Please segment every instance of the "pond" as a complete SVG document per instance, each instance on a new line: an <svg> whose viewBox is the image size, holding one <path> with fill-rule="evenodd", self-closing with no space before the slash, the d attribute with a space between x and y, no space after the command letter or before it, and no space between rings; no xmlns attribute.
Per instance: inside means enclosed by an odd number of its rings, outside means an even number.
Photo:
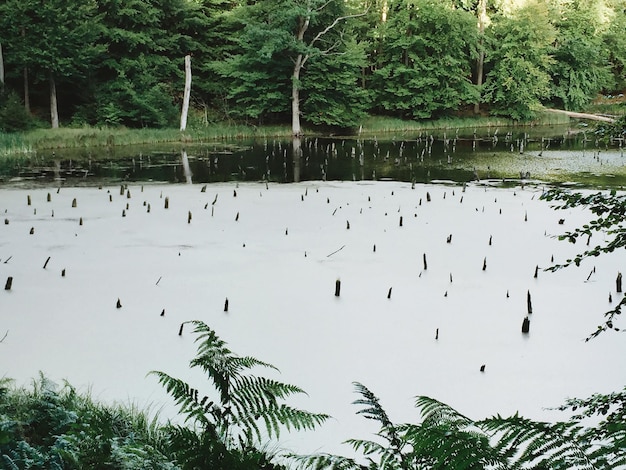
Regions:
<svg viewBox="0 0 626 470"><path fill-rule="evenodd" d="M422 182L451 181L456 183L482 179L516 182L526 179L586 187L618 188L626 185L626 171L622 142L606 143L598 140L590 129L578 125L568 126L464 129L367 137L347 136L304 137L301 141L302 156L295 159L291 140L255 139L184 145L178 143L110 148L70 149L44 151L32 156L0 161L0 183L23 186L58 185L79 186L124 182L185 182L202 183L236 181L267 181L284 183L313 180L342 180L346 181L387 180Z"/></svg>

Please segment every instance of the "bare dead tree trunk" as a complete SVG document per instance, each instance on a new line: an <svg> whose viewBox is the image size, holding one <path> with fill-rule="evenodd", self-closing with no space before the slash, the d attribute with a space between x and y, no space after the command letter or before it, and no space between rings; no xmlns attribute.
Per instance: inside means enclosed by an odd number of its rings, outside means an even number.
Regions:
<svg viewBox="0 0 626 470"><path fill-rule="evenodd" d="M484 63L484 36L485 24L487 19L486 10L486 0L480 0L478 9L479 45L479 55L477 61L477 74L476 83L479 89L479 92L482 96L481 88L483 83ZM474 113L478 114L480 111L480 95L479 100L474 104Z"/></svg>
<svg viewBox="0 0 626 470"><path fill-rule="evenodd" d="M51 72L50 77L50 103L51 123L51 127L54 129L59 128L58 106L57 102L56 83L55 82L54 76Z"/></svg>
<svg viewBox="0 0 626 470"><path fill-rule="evenodd" d="M300 118L300 99L299 95L300 81L300 73L305 59L301 53L297 57L294 67L292 78L292 135L295 137L300 137L302 133Z"/></svg>
<svg viewBox="0 0 626 470"><path fill-rule="evenodd" d="M3 60L2 47L1 42L0 44L0 88L1 90L4 86L4 64Z"/></svg>
<svg viewBox="0 0 626 470"><path fill-rule="evenodd" d="M180 131L185 131L186 129L188 113L190 97L191 85L192 80L191 61L191 56L186 54L185 59L185 80L184 95L181 116Z"/></svg>

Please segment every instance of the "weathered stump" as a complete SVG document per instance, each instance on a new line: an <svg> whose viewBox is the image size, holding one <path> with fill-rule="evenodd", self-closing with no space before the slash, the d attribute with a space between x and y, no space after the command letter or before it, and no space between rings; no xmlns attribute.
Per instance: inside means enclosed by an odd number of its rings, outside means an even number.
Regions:
<svg viewBox="0 0 626 470"><path fill-rule="evenodd" d="M527 334L529 333L530 323L530 321L528 317L525 317L522 324L522 330L521 328L522 333Z"/></svg>
<svg viewBox="0 0 626 470"><path fill-rule="evenodd" d="M341 283L340 279L337 279L335 285L335 296L338 297L340 296Z"/></svg>
<svg viewBox="0 0 626 470"><path fill-rule="evenodd" d="M5 284L5 290L11 290L12 286L13 278L12 276L9 276Z"/></svg>

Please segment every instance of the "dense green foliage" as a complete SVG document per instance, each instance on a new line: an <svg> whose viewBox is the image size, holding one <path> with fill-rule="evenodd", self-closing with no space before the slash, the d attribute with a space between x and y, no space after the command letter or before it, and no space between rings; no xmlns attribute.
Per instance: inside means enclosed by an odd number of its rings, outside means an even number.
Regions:
<svg viewBox="0 0 626 470"><path fill-rule="evenodd" d="M192 105L202 112L204 123L230 119L250 124L289 123L295 91L303 121L309 126L358 127L367 114L380 114L417 120L468 113L474 103L480 102L486 112L516 120L532 120L543 104L579 111L600 93L619 94L625 87L626 42L624 38L626 0L561 0L513 2L506 0L488 0L484 37L478 33L479 1L434 0L279 0L77 0L6 0L0 3L0 34L5 74L5 98L0 101L0 131L10 132L50 121L52 88L56 90L60 120L65 125L123 125L131 127L175 127L182 97L184 56L191 53L193 70ZM479 49L485 52L483 87L476 85ZM27 112L14 120L15 96L19 96Z"/></svg>
<svg viewBox="0 0 626 470"><path fill-rule="evenodd" d="M112 469L179 469L167 455L166 433L155 420L150 420L145 413L127 407L107 406L93 402L89 396L77 393L68 383L61 388L43 376L33 383L32 389L11 389L5 379L0 388L0 468L11 470L24 469L41 469L50 470L91 468L99 470Z"/></svg>
<svg viewBox="0 0 626 470"><path fill-rule="evenodd" d="M378 398L364 385L355 382L355 387L360 396L354 403L363 407L357 412L380 425L378 440L351 439L348 443L365 458L366 465L350 458L326 454L293 457L307 469L363 470L372 469L406 470L433 469L594 469L617 468L626 464L626 391L605 395L597 394L585 400L572 399L559 409L578 411L570 420L554 423L538 422L516 415L506 418L497 416L478 421L470 419L449 406L429 397L421 396L416 398L416 406L421 412L421 423L394 424L389 418ZM602 416L600 423L593 425L582 425L583 418Z"/></svg>

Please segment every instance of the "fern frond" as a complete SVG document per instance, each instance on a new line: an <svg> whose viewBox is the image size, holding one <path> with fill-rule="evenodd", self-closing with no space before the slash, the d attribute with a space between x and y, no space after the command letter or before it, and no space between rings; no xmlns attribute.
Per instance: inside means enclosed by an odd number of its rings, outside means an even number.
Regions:
<svg viewBox="0 0 626 470"><path fill-rule="evenodd" d="M327 454L303 455L288 455L287 458L297 463L297 468L304 470L367 470L367 468L358 464L355 460L345 457Z"/></svg>
<svg viewBox="0 0 626 470"><path fill-rule="evenodd" d="M593 463L579 443L578 436L581 427L570 423L557 423L553 424L534 421L515 415L506 419L498 416L484 420L479 423L481 428L494 433L493 438L497 441L496 448L507 455L511 456L513 464L521 468L528 465L550 468L585 469L595 469Z"/></svg>
<svg viewBox="0 0 626 470"><path fill-rule="evenodd" d="M362 405L366 407L361 409L356 413L364 416L365 418L377 421L381 424L381 428L393 428L393 424L385 411L380 404L379 399L364 385L358 382L353 382L356 392L360 394L362 398L351 402L356 405Z"/></svg>
<svg viewBox="0 0 626 470"><path fill-rule="evenodd" d="M450 406L435 399L425 396L418 396L416 399L416 405L420 410L424 425L428 426L431 425L450 424L459 427L470 426L473 422L470 418L466 417Z"/></svg>
<svg viewBox="0 0 626 470"><path fill-rule="evenodd" d="M406 442L399 435L395 426L381 405L378 398L364 385L358 382L352 382L356 390L362 398L354 401L353 404L362 405L365 407L356 412L366 417L365 418L374 420L379 422L381 426L377 435L386 440L389 444L389 449L381 455L386 462L391 458L394 462L401 463L404 461L403 448Z"/></svg>
<svg viewBox="0 0 626 470"><path fill-rule="evenodd" d="M510 470L506 456L491 446L489 439L480 429L474 426L467 428L459 428L450 423L430 424L413 425L409 424L402 427L403 438L409 443L412 449L411 457L413 461L425 464L430 468L452 468L456 469L471 468L494 468Z"/></svg>
<svg viewBox="0 0 626 470"><path fill-rule="evenodd" d="M344 442L350 445L353 449L353 450L362 452L365 455L379 454L383 454L387 452L388 448L378 442L369 440L354 439L350 439Z"/></svg>
<svg viewBox="0 0 626 470"><path fill-rule="evenodd" d="M179 379L170 376L164 372L156 371L151 371L148 375L155 375L159 383L164 386L168 394L173 397L177 406L179 406L180 412L186 415L186 421L196 421L205 427L213 427L213 425L207 418L207 407L203 403L198 401L194 393L190 393L191 387L185 382Z"/></svg>

